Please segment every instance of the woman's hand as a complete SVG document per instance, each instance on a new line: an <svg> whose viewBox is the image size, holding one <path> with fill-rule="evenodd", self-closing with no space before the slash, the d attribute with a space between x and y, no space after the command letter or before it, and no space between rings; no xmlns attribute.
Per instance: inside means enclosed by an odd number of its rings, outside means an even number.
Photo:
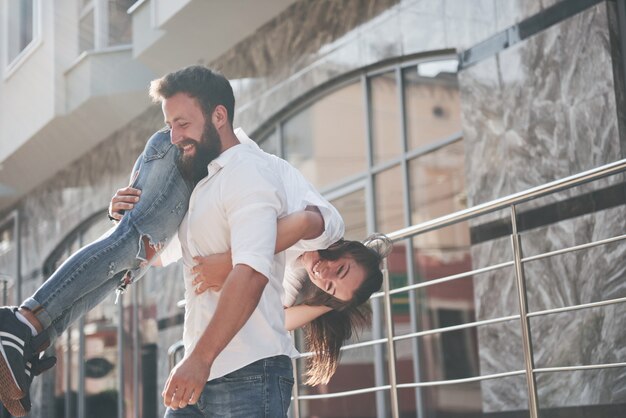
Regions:
<svg viewBox="0 0 626 418"><path fill-rule="evenodd" d="M194 261L197 263L192 269L192 273L195 277L192 283L196 288L195 293L200 294L208 290L219 291L222 287L228 275L232 270L232 261L230 252L226 252L202 257L203 256L194 257Z"/></svg>

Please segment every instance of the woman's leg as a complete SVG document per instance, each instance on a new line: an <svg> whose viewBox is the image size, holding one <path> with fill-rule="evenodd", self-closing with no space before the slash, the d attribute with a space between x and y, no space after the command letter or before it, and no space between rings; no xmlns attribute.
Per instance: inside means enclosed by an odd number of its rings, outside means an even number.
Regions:
<svg viewBox="0 0 626 418"><path fill-rule="evenodd" d="M74 321L106 297L119 283L121 278L135 280L145 272L148 264L146 248L146 241L158 252L175 233L187 209L192 186L182 178L178 166L179 150L171 144L169 132L157 132L148 142L133 171L140 168L133 187L143 190L141 198L132 211L128 212L117 226L95 242L83 248L69 258L21 307L33 314L44 331L33 337L29 328L18 320L14 308L0 307L0 400L6 406L14 409L9 412L22 416L30 407L14 400L28 400L30 383L39 370L33 369L40 364L39 352ZM54 362L46 362L47 368Z"/></svg>
<svg viewBox="0 0 626 418"><path fill-rule="evenodd" d="M157 132L148 142L138 164L139 172L132 186L142 190L141 198L132 211L128 212L117 226L95 242L84 247L68 259L22 306L33 313L53 340L75 320L105 298L112 290L119 286L125 272L129 272L128 279L135 281L145 272L147 264L145 242L147 241L157 250L161 249L176 231L186 211L192 186L182 178L177 167L179 153L177 148L170 143L169 132Z"/></svg>

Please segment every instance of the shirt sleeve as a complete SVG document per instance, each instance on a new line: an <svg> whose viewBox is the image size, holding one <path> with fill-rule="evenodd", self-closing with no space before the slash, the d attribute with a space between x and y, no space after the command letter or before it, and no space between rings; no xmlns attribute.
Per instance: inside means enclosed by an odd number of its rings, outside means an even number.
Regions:
<svg viewBox="0 0 626 418"><path fill-rule="evenodd" d="M289 307L294 305L305 280L307 280L306 270L303 268L287 267L285 271L283 282L284 293L283 300L283 307Z"/></svg>
<svg viewBox="0 0 626 418"><path fill-rule="evenodd" d="M312 251L321 249L325 249L343 237L345 232L345 226L342 218L337 209L331 204L309 185L310 190L307 193L301 203L301 210L309 206L315 206L319 209L324 220L324 230L321 235L315 238L307 240L300 240L291 248L299 252Z"/></svg>
<svg viewBox="0 0 626 418"><path fill-rule="evenodd" d="M231 173L223 184L222 195L231 235L231 248L233 265L242 264L247 265L270 279L272 271L276 241L277 221L278 216L283 215L286 207L286 198L282 184L279 180L260 159L250 158L235 167L236 171Z"/></svg>

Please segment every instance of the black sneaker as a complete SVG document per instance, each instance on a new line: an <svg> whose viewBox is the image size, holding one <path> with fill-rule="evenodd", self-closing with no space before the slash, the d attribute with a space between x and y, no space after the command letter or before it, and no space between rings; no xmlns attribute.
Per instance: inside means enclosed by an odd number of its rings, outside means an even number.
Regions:
<svg viewBox="0 0 626 418"><path fill-rule="evenodd" d="M30 327L18 320L15 314L17 307L1 307L0 312L0 399L3 403L24 398L27 394L32 379L31 372L26 370L32 368L26 364L32 362L34 358L38 360L38 353L43 350L48 343L46 332L41 333L33 338Z"/></svg>
<svg viewBox="0 0 626 418"><path fill-rule="evenodd" d="M56 362L56 357L42 357L41 359L36 355L32 362L27 362L25 372L27 376L27 388L25 388L26 394L24 397L18 400L11 399L5 400L3 398L2 402L11 415L15 417L21 417L27 415L31 408L31 403L29 393L30 384L31 384L34 377L54 366Z"/></svg>
<svg viewBox="0 0 626 418"><path fill-rule="evenodd" d="M30 385L32 382L34 377L39 375L55 365L57 361L56 357L47 357L39 358L35 356L36 360L32 362L26 362L26 374L28 378L26 394L22 399L12 399L2 400L3 405L11 415L15 417L22 417L29 413L31 407L30 398Z"/></svg>

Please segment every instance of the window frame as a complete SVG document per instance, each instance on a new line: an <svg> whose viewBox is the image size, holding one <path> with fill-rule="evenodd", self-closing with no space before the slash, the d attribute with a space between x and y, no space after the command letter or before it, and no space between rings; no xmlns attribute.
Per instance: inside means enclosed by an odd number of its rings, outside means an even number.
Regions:
<svg viewBox="0 0 626 418"><path fill-rule="evenodd" d="M33 0L32 20L33 30L32 40L12 59L9 58L9 1L3 2L2 18L3 34L3 43L2 47L3 51L2 57L3 77L4 81L8 80L28 59L38 48L43 43L42 34L42 11L41 13L42 4L41 0Z"/></svg>

